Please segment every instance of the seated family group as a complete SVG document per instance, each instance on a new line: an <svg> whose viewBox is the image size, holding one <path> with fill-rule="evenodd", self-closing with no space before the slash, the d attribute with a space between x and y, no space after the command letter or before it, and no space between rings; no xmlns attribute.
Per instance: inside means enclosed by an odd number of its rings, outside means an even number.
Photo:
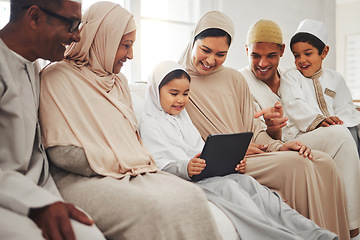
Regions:
<svg viewBox="0 0 360 240"><path fill-rule="evenodd" d="M334 71L321 66L328 52L326 27L322 22L306 19L301 22L290 42L296 68L281 72L278 66L285 49L281 30L275 22L262 19L251 25L247 34L246 49L250 65L240 70L223 66L233 39L235 30L231 19L222 12L215 11L206 13L196 24L187 47L178 61L163 61L155 67L148 80L143 114L139 123L135 115L127 79L120 71L125 62L133 58L133 45L136 39L136 25L132 14L116 3L106 2L94 3L81 17L81 0L33 0L29 1L11 0L11 15L9 23L0 31L0 195L0 239L222 239L221 230L209 207L209 201L229 217L238 239L360 239L360 164L358 151L360 114L353 105L349 89L341 75ZM209 178L196 182L191 181L192 176L200 174L206 166L206 160L199 158L207 135L252 132L253 136L245 157L236 167L237 173ZM38 57L53 62L39 73Z"/></svg>

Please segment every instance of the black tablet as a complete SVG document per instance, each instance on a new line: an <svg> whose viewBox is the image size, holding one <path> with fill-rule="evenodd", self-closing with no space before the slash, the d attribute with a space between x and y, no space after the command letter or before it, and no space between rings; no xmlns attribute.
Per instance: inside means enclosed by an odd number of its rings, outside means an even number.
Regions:
<svg viewBox="0 0 360 240"><path fill-rule="evenodd" d="M241 133L225 134L221 134L209 135L206 141L200 157L206 161L206 166L202 172L198 175L193 175L192 180L195 181L199 181L205 178L217 176L222 176L234 173L236 173L235 167L237 166L244 157L251 140L253 133L251 132L243 132Z"/></svg>

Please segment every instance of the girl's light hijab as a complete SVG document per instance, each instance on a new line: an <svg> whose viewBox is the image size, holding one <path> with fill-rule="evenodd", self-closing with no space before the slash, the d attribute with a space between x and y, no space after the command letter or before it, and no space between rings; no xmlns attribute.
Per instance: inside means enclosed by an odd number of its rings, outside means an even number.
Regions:
<svg viewBox="0 0 360 240"><path fill-rule="evenodd" d="M171 115L167 113L162 109L160 101L159 86L166 75L176 70L187 71L179 64L172 61L165 61L155 66L150 76L149 76L145 99L145 109L142 117L140 129L142 138L147 139L146 134L158 134L156 138L158 142L146 142L146 147L152 152L161 149L173 149L162 154L162 159L156 161L157 166L161 169L174 160L189 160L201 151L203 144L204 144L199 133L193 124L188 114L184 108L179 115ZM147 127L157 128L157 132L148 132ZM179 129L181 133L179 136ZM175 145L178 148L174 148ZM185 152L188 155L184 155Z"/></svg>
<svg viewBox="0 0 360 240"><path fill-rule="evenodd" d="M165 115L166 113L162 108L160 103L160 99L159 86L165 76L173 71L178 70L186 71L181 65L175 62L171 61L164 61L155 66L148 80L147 84L147 88L145 96L145 101L146 105L144 115L147 116L152 116ZM184 114L183 110L180 114Z"/></svg>
<svg viewBox="0 0 360 240"><path fill-rule="evenodd" d="M232 20L225 14L221 12L217 11L212 11L203 15L203 16L198 22L195 28L193 29L188 46L187 47L181 56L179 62L182 66L186 66L186 68L190 74L199 75L192 61L192 53L195 41L195 37L202 32L207 29L212 28L217 28L223 30L229 34L232 40L234 35L234 26ZM221 70L222 66L221 66L212 73Z"/></svg>
<svg viewBox="0 0 360 240"><path fill-rule="evenodd" d="M136 117L132 109L131 99L127 81L124 75L112 73L115 56L121 39L124 34L136 30L132 15L118 4L107 2L99 2L92 5L83 16L83 24L80 29L81 40L77 43L72 43L66 51L66 59L47 68L43 73L43 79L41 93L41 99L40 118L43 126L42 130L45 147L74 145L83 148L91 168L98 174L118 178L125 176L158 171L150 155L143 146L138 133Z"/></svg>

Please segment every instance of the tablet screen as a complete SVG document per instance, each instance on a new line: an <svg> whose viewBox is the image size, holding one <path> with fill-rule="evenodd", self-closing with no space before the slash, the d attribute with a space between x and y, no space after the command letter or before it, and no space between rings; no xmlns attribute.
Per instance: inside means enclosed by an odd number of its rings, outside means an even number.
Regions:
<svg viewBox="0 0 360 240"><path fill-rule="evenodd" d="M244 133L222 134L209 135L206 141L200 157L206 161L206 166L202 172L198 175L194 175L191 180L197 181L201 180L205 178L216 176L222 176L234 173L236 172L235 168L245 156L248 147L252 137L253 133L251 132L242 132Z"/></svg>

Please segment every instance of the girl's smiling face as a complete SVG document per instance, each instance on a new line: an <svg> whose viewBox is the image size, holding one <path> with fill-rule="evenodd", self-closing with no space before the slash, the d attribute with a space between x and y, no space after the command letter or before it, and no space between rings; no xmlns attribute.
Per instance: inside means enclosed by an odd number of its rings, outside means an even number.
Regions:
<svg viewBox="0 0 360 240"><path fill-rule="evenodd" d="M190 82L186 77L182 77L182 78L173 79L161 88L159 92L160 99L160 103L163 110L167 113L171 115L177 115L181 113L181 112L185 107L189 100L189 95L188 97L189 92Z"/></svg>
<svg viewBox="0 0 360 240"><path fill-rule="evenodd" d="M199 74L204 75L208 75L222 65L226 59L229 48L227 36L221 37L206 37L202 39L195 40L194 47L192 53L192 62L196 69Z"/></svg>
<svg viewBox="0 0 360 240"><path fill-rule="evenodd" d="M314 75L315 73L321 69L323 60L326 56L330 47L326 46L325 47L321 54L319 55L318 49L306 42L297 42L292 45L292 52L294 56L295 60L295 64L298 70L306 77L310 77Z"/></svg>

